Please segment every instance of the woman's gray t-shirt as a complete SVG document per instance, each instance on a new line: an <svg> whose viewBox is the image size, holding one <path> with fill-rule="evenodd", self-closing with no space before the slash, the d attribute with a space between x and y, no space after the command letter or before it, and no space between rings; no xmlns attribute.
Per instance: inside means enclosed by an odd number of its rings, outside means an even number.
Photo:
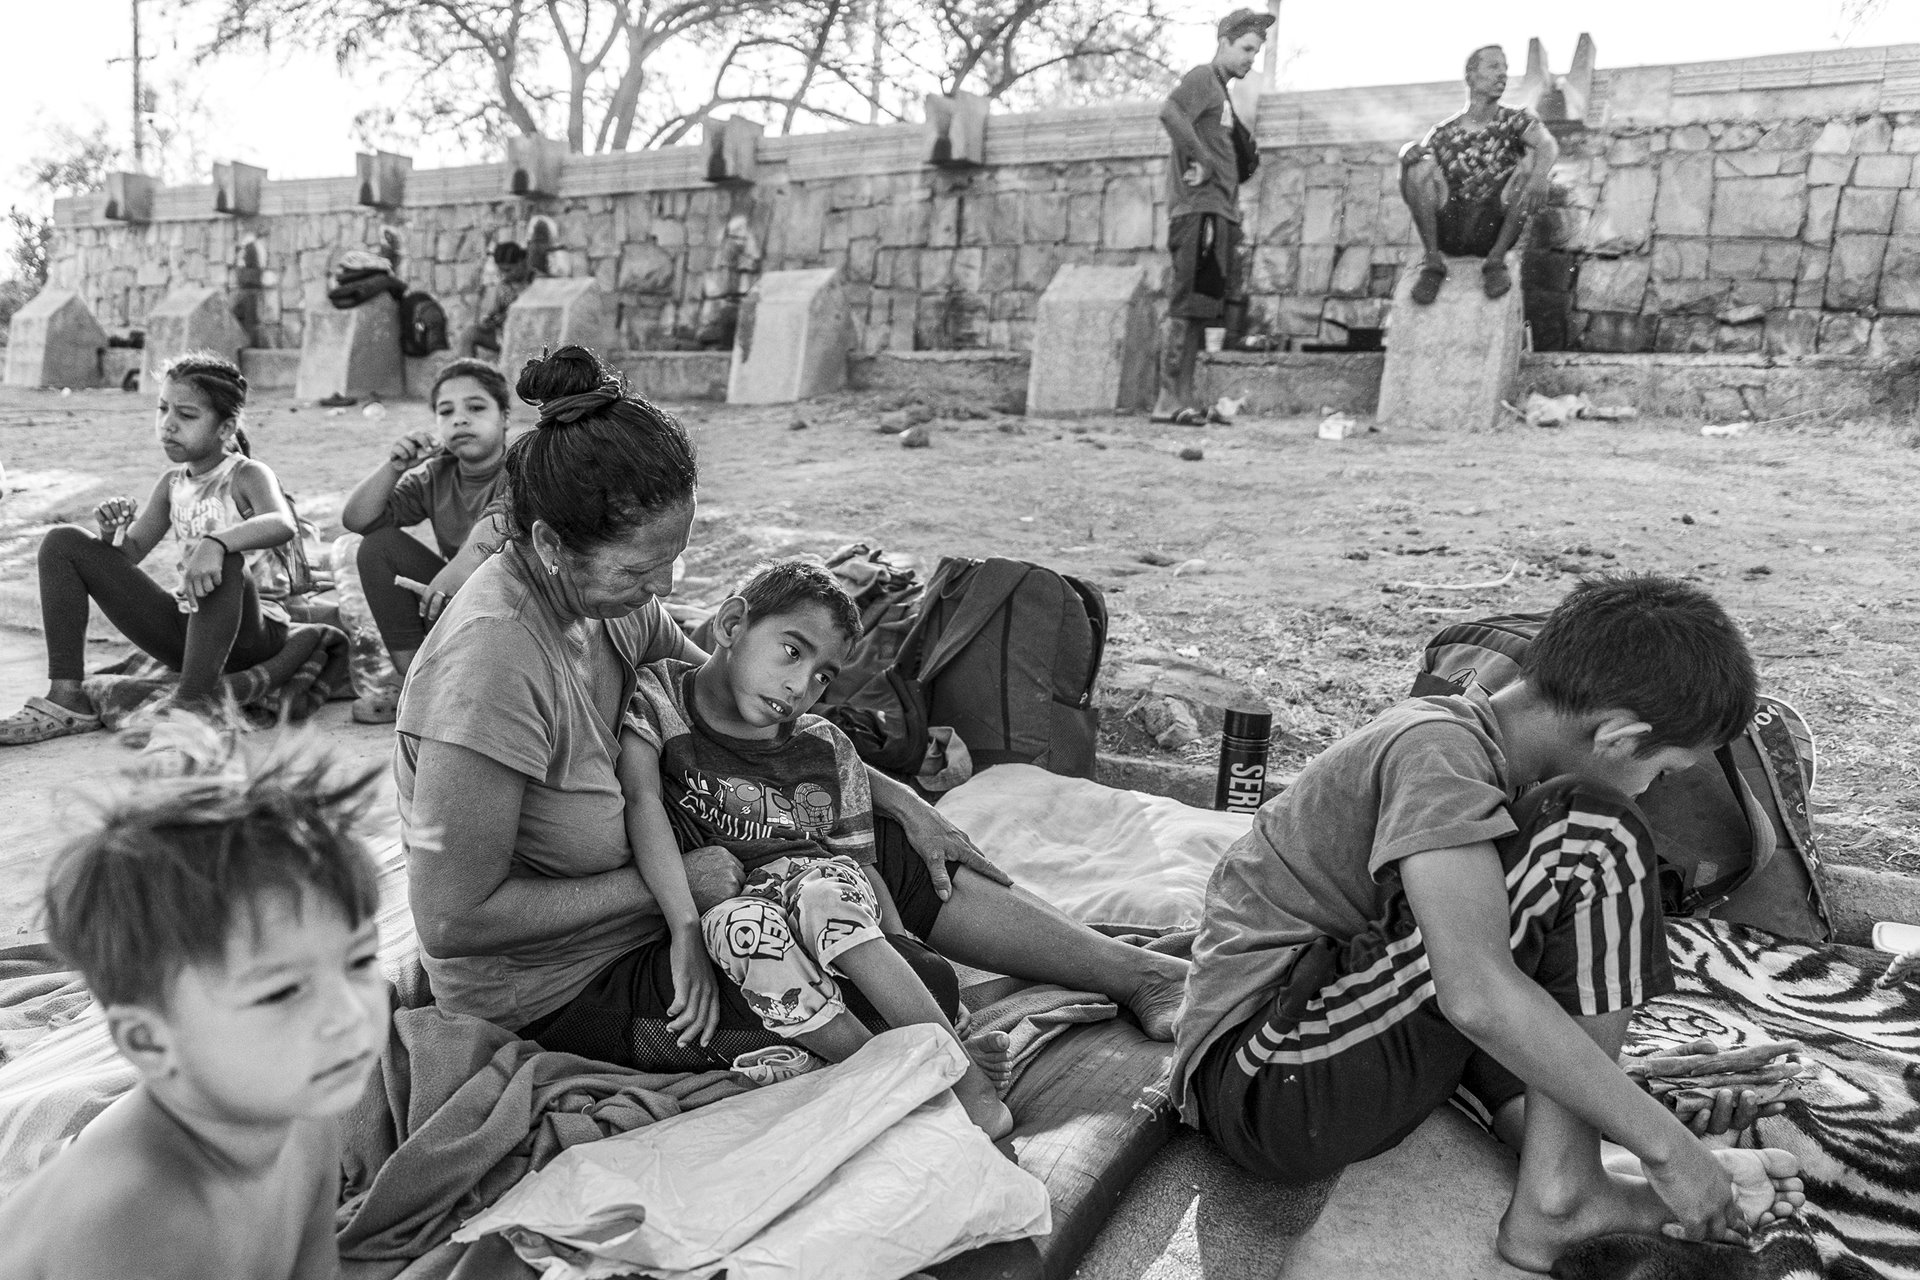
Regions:
<svg viewBox="0 0 1920 1280"><path fill-rule="evenodd" d="M440 835L415 822L412 803L419 741L427 739L466 748L512 769L526 778L511 874L558 878L591 876L627 865L631 860L617 775L618 717L609 725L596 710L586 655L568 636L516 547L510 546L478 568L433 628L413 662L398 713L394 770L407 852L432 846ZM589 925L567 936L483 956L422 957L441 1006L516 1029L563 1006L614 958L665 933L660 915L628 913ZM632 694L636 667L663 658L697 659L698 654L656 600L625 618L600 623L623 667L622 708Z"/></svg>

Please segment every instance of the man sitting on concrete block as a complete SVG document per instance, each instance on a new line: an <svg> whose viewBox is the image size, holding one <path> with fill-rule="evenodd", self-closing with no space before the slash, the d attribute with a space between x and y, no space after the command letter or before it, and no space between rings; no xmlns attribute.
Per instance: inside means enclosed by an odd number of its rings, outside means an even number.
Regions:
<svg viewBox="0 0 1920 1280"><path fill-rule="evenodd" d="M1545 196L1559 147L1548 128L1531 112L1500 105L1509 73L1503 49L1490 45L1475 50L1466 61L1467 108L1434 126L1422 141L1407 144L1400 153L1402 191L1426 254L1410 296L1416 304L1432 304L1448 274L1447 257L1482 258L1482 285L1488 298L1501 298L1512 286L1506 258Z"/></svg>
<svg viewBox="0 0 1920 1280"><path fill-rule="evenodd" d="M1172 140L1168 187L1168 247L1174 261L1168 284L1170 322L1160 364L1159 390L1151 419L1197 425L1206 422L1205 412L1194 405L1193 373L1206 326L1224 324L1227 301L1236 291L1241 234L1237 190L1258 168L1258 154L1250 131L1239 121L1227 92L1227 83L1248 75L1275 20L1272 15L1238 8L1218 23L1214 59L1189 71L1168 97L1158 117Z"/></svg>

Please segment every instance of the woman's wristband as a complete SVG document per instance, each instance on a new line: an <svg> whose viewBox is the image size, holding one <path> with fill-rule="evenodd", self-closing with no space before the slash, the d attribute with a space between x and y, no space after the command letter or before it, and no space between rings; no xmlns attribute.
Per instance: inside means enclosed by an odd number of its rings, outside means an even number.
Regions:
<svg viewBox="0 0 1920 1280"><path fill-rule="evenodd" d="M234 554L233 549L217 534L213 533L209 533L204 536L206 540L210 540L215 542L221 546L223 550L223 554Z"/></svg>

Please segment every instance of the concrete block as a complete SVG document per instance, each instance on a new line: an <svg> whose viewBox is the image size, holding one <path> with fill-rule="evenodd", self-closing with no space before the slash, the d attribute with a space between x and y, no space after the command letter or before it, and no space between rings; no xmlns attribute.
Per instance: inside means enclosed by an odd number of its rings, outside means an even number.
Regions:
<svg viewBox="0 0 1920 1280"><path fill-rule="evenodd" d="M269 348L252 347L241 350L238 364L252 391L293 389L297 384L301 351L294 348Z"/></svg>
<svg viewBox="0 0 1920 1280"><path fill-rule="evenodd" d="M77 292L45 288L15 312L10 324L6 364L6 384L25 387L90 387L102 385L101 353L107 348L107 335Z"/></svg>
<svg viewBox="0 0 1920 1280"><path fill-rule="evenodd" d="M401 350L398 304L388 293L346 311L327 304L308 310L295 389L296 398L310 402L336 395L363 397L399 397L406 393L405 366Z"/></svg>
<svg viewBox="0 0 1920 1280"><path fill-rule="evenodd" d="M504 186L506 194L517 196L549 197L558 195L562 167L567 151L566 142L537 136L517 136L507 139L507 160Z"/></svg>
<svg viewBox="0 0 1920 1280"><path fill-rule="evenodd" d="M1607 176L1600 203L1588 228L1585 247L1595 254L1613 255L1629 253L1645 245L1652 231L1656 192L1656 173L1649 166L1616 169Z"/></svg>
<svg viewBox="0 0 1920 1280"><path fill-rule="evenodd" d="M363 206L386 209L397 208L404 204L407 184L412 167L412 157L382 151L356 154L356 202Z"/></svg>
<svg viewBox="0 0 1920 1280"><path fill-rule="evenodd" d="M119 172L107 174L104 203L100 215L107 220L143 224L151 220L155 182L149 174Z"/></svg>
<svg viewBox="0 0 1920 1280"><path fill-rule="evenodd" d="M1434 303L1421 307L1409 298L1417 273L1412 259L1401 273L1389 329L1377 418L1382 425L1419 426L1451 430L1489 429L1499 420L1501 400L1511 396L1519 362L1523 327L1523 298L1517 287L1495 301L1486 298L1480 286L1480 261L1467 257L1448 260L1449 276ZM1521 271L1517 254L1509 254L1508 269L1517 282Z"/></svg>
<svg viewBox="0 0 1920 1280"><path fill-rule="evenodd" d="M937 167L965 168L981 165L985 160L985 141L989 111L989 101L982 96L962 91L949 96L929 93L925 99L926 115L930 136L929 161Z"/></svg>
<svg viewBox="0 0 1920 1280"><path fill-rule="evenodd" d="M515 375L527 360L538 356L543 349L576 343L604 356L613 347L613 326L599 281L590 277L535 279L509 307L502 335L501 366Z"/></svg>
<svg viewBox="0 0 1920 1280"><path fill-rule="evenodd" d="M1888 241L1888 236L1864 235L1836 235L1829 265L1825 301L1827 308L1838 310L1855 310L1873 305L1878 294L1882 264Z"/></svg>
<svg viewBox="0 0 1920 1280"><path fill-rule="evenodd" d="M210 351L225 359L237 362L241 348L251 345L249 336L234 314L231 301L224 290L209 288L179 288L168 294L148 316L142 371L142 385L152 387L154 375L177 357L191 351Z"/></svg>
<svg viewBox="0 0 1920 1280"><path fill-rule="evenodd" d="M254 216L260 214L260 202L267 171L263 168L238 162L225 163L216 162L213 167L215 193L214 212L236 216Z"/></svg>
<svg viewBox="0 0 1920 1280"><path fill-rule="evenodd" d="M833 268L768 272L763 275L741 305L727 389L727 402L738 404L790 403L845 387L848 357L853 338L848 306L839 271Z"/></svg>
<svg viewBox="0 0 1920 1280"><path fill-rule="evenodd" d="M1650 260L1642 256L1611 259L1597 258L1582 261L1579 268L1575 305L1582 310L1597 312L1638 312L1644 297L1649 276Z"/></svg>
<svg viewBox="0 0 1920 1280"><path fill-rule="evenodd" d="M764 131L762 124L736 116L724 120L706 119L703 128L703 143L706 160L705 179L712 183L745 184L754 182L757 174L757 148Z"/></svg>
<svg viewBox="0 0 1920 1280"><path fill-rule="evenodd" d="M1038 418L1110 413L1147 407L1155 385L1156 325L1145 268L1138 266L1100 266L1067 263L1058 270L1038 302L1027 397L1027 414Z"/></svg>

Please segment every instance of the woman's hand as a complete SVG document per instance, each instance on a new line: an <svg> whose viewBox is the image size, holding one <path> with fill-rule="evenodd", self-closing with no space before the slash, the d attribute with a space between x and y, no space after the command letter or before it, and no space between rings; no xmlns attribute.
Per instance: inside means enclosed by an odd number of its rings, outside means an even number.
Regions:
<svg viewBox="0 0 1920 1280"><path fill-rule="evenodd" d="M224 560L228 552L221 542L210 536L202 538L194 550L183 570L183 586L189 597L197 601L207 596L220 585L223 575Z"/></svg>
<svg viewBox="0 0 1920 1280"><path fill-rule="evenodd" d="M700 929L696 926L676 931L672 937L670 952L674 999L668 1010L668 1030L683 1048L694 1044L707 1045L718 1025L721 1010L717 975L705 949Z"/></svg>
<svg viewBox="0 0 1920 1280"><path fill-rule="evenodd" d="M911 810L893 815L901 822L912 848L926 863L935 892L943 902L951 896L952 887L947 867L949 862L957 862L1002 885L1012 886L1012 878L988 860L968 836L931 805L920 803Z"/></svg>
<svg viewBox="0 0 1920 1280"><path fill-rule="evenodd" d="M390 448L389 465L397 474L403 474L438 452L441 446L439 441L430 432L414 431L403 435L394 441Z"/></svg>
<svg viewBox="0 0 1920 1280"><path fill-rule="evenodd" d="M125 497L113 497L99 504L94 513L101 541L114 543L116 533L133 524L138 514L138 505L133 499Z"/></svg>

